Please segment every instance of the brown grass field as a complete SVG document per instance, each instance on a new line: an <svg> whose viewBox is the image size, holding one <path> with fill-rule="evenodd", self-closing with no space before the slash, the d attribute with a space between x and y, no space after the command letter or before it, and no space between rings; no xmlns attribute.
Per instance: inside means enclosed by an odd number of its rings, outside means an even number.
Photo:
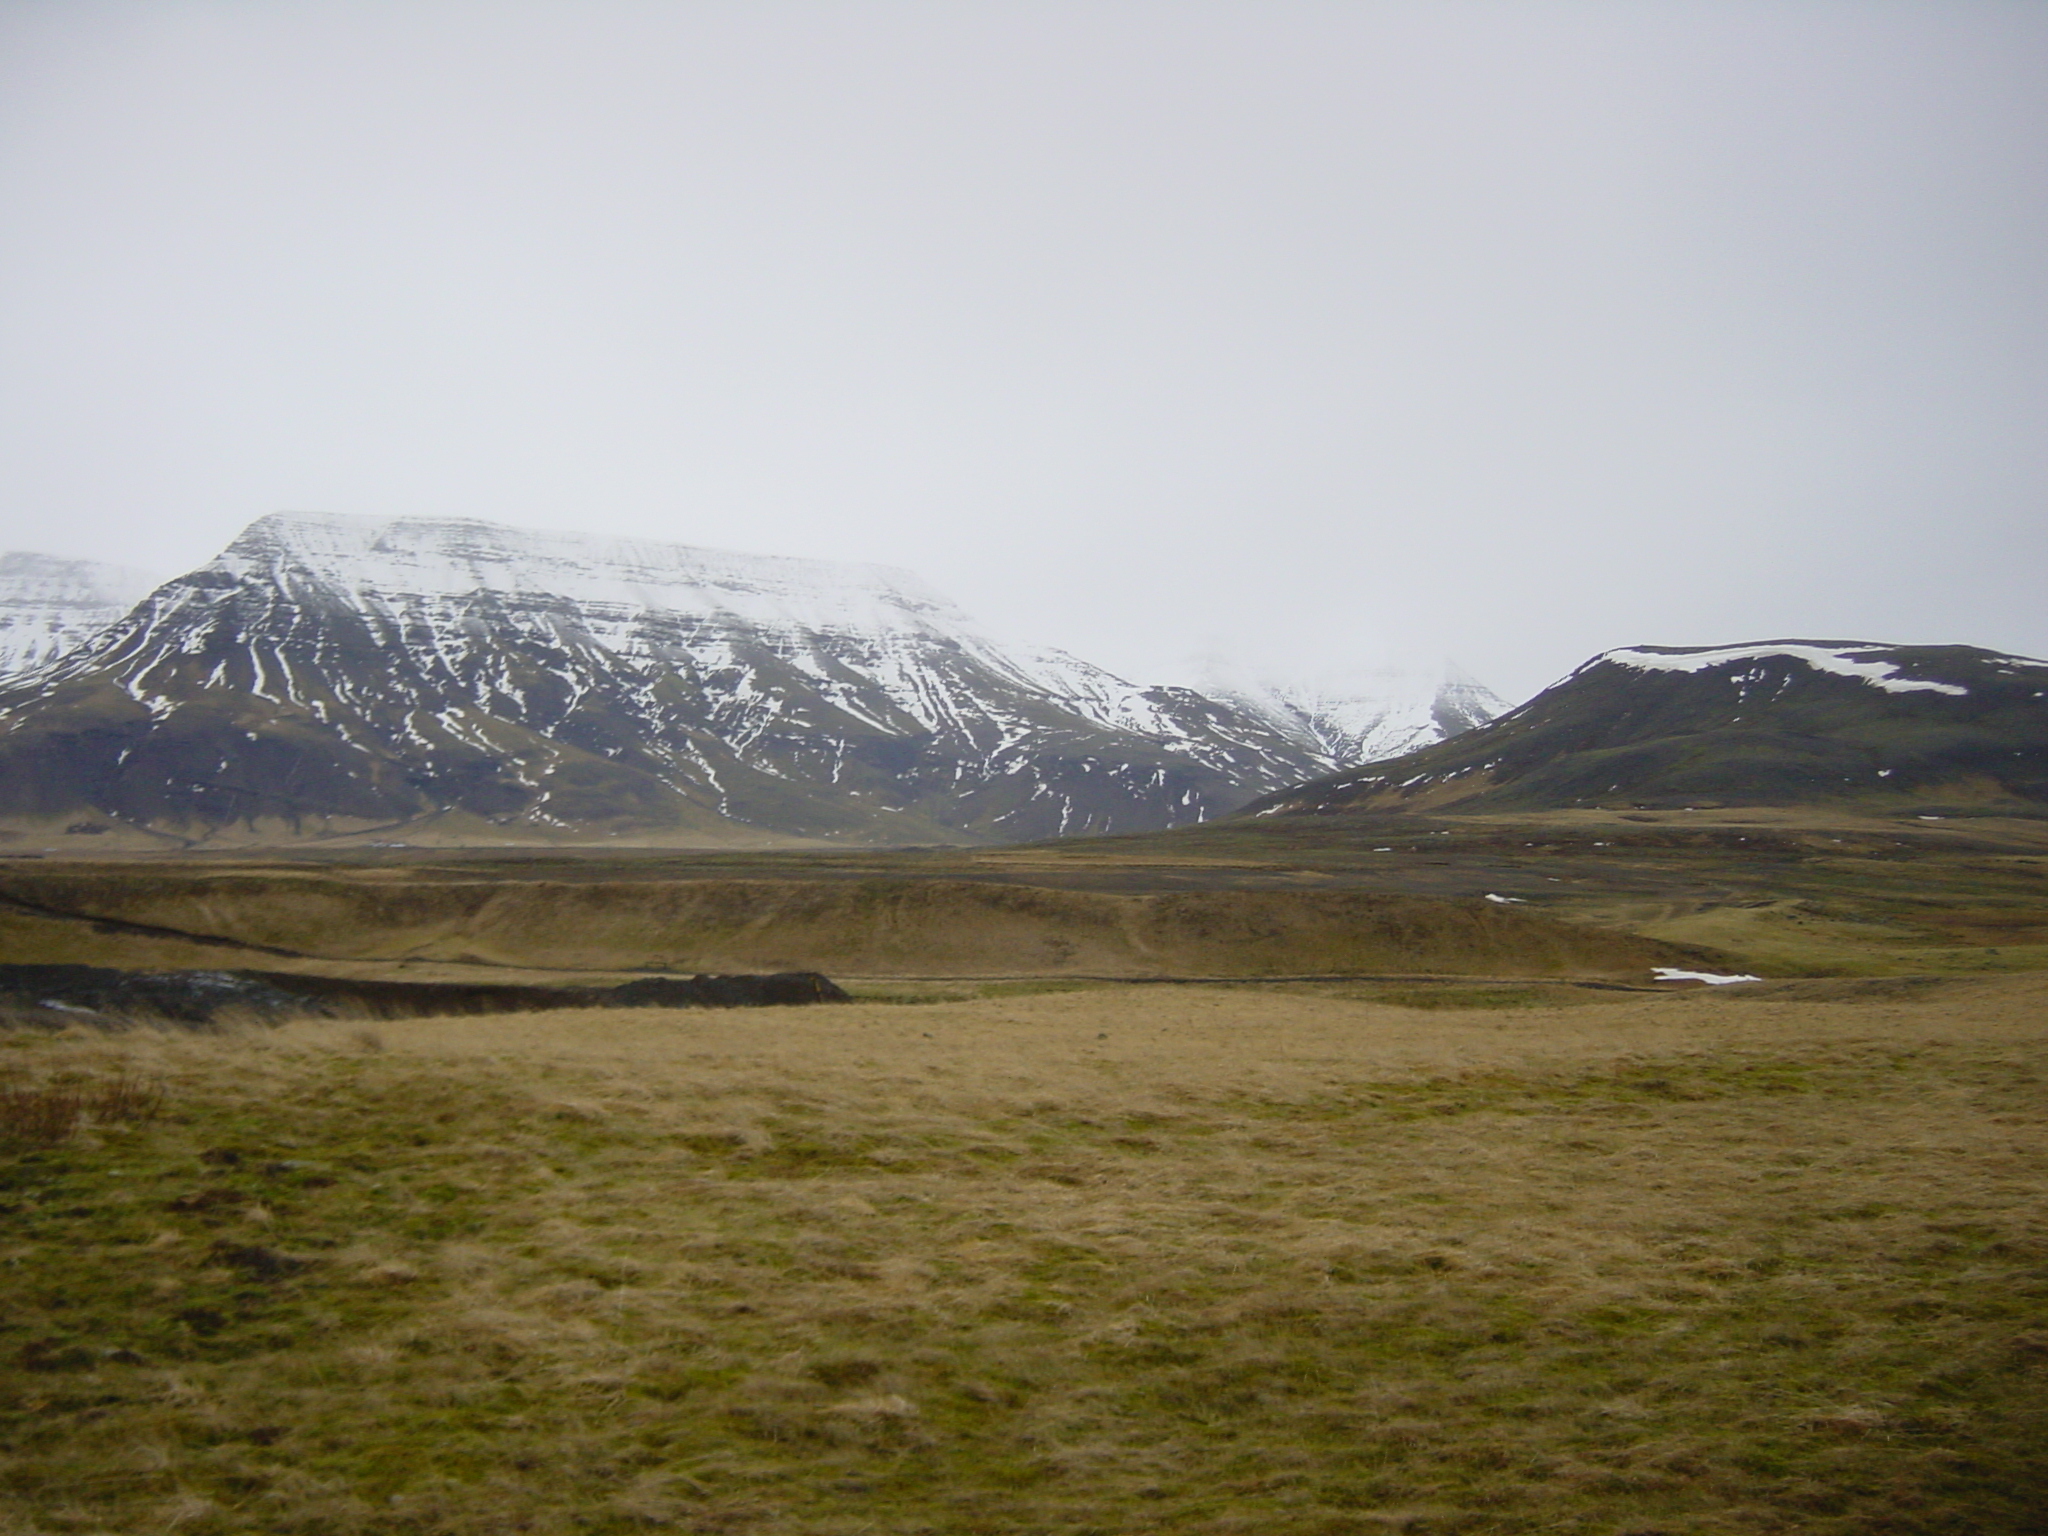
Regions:
<svg viewBox="0 0 2048 1536"><path fill-rule="evenodd" d="M2048 1530L2048 975L1801 981L1657 996L1544 982L1131 985L870 982L855 1005L732 1012L565 1013L186 1034L15 1031L0 1038L0 1532L245 1533L1043 1533L2016 1533Z"/></svg>
<svg viewBox="0 0 2048 1536"><path fill-rule="evenodd" d="M277 871L52 871L0 911L0 954L92 963L238 965L442 967L482 977L495 969L632 972L817 970L861 976L1294 976L1401 971L1648 979L1652 966L1710 963L1711 951L1529 912L1522 905L1350 890L1225 889L1133 894L1065 890L1010 882L896 878L860 880L411 877L401 882ZM179 934L215 939L209 952Z"/></svg>
<svg viewBox="0 0 2048 1536"><path fill-rule="evenodd" d="M542 850L368 849L321 845L81 858L79 850L0 858L0 959L164 966L425 965L583 969L817 969L854 975L1266 974L1396 971L1643 975L1658 944L1718 953L1724 966L1776 977L2021 972L2048 968L2048 817L1882 814L1855 807L1737 807L1704 811L1573 811L1521 817L1362 816L1220 823L1165 834L1080 839L1029 847L763 852L602 847ZM1514 899L1474 917L1423 909L1446 900L1470 908L1490 894ZM1570 925L1571 943L1537 936L1550 921ZM106 920L161 932L120 932Z"/></svg>

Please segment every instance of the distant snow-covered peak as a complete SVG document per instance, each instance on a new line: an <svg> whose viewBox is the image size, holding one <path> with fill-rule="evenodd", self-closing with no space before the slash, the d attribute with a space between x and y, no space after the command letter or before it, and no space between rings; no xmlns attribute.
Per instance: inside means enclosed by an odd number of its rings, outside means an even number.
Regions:
<svg viewBox="0 0 2048 1536"><path fill-rule="evenodd" d="M1956 684L1902 676L1895 648L1868 642L1786 640L1713 648L1632 647L1605 652L1588 664L1610 663L1645 671L1673 671L1695 673L1735 663L1781 657L1796 660L1816 670L1851 678L1889 693L1928 692L1965 696L1969 689Z"/></svg>
<svg viewBox="0 0 2048 1536"><path fill-rule="evenodd" d="M1453 664L1447 668L1433 700L1432 715L1443 736L1447 738L1485 725L1510 709L1508 702Z"/></svg>
<svg viewBox="0 0 2048 1536"><path fill-rule="evenodd" d="M26 670L50 662L121 618L154 584L150 574L118 565L25 552L0 553L0 676Z"/></svg>
<svg viewBox="0 0 2048 1536"><path fill-rule="evenodd" d="M1392 667L1331 675L1310 683L1250 676L1212 665L1205 689L1259 711L1292 738L1338 767L1350 767L1398 756L1487 723L1509 708L1506 702L1454 666L1435 672L1412 667Z"/></svg>

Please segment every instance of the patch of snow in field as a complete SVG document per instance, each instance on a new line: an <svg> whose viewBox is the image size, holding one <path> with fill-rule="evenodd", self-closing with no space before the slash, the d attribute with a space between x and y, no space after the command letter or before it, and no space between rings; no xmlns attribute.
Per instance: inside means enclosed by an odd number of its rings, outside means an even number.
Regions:
<svg viewBox="0 0 2048 1536"><path fill-rule="evenodd" d="M1661 981L1696 981L1711 985L1723 985L1744 982L1760 981L1762 977L1746 974L1715 974L1665 967L1652 968L1654 979Z"/></svg>

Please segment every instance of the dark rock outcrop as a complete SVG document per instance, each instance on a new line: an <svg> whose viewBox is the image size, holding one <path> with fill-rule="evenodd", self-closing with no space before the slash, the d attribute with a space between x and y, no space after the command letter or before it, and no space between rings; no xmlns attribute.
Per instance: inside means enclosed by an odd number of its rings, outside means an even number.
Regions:
<svg viewBox="0 0 2048 1536"><path fill-rule="evenodd" d="M836 984L817 972L644 978L611 987L556 987L493 983L392 981L250 971L198 971L140 972L82 965L0 964L0 1007L12 1011L15 1022L39 1023L161 1021L207 1026L231 1015L276 1023L290 1017L362 1017L384 1019L584 1008L716 1008L782 1006L851 1000Z"/></svg>

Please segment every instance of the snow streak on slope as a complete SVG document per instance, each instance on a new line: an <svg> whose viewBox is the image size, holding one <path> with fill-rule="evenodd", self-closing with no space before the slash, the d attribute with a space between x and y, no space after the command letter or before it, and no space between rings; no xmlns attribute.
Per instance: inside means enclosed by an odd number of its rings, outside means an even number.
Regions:
<svg viewBox="0 0 2048 1536"><path fill-rule="evenodd" d="M0 677L24 671L55 660L120 619L153 583L141 572L100 562L67 559L26 552L0 554Z"/></svg>

